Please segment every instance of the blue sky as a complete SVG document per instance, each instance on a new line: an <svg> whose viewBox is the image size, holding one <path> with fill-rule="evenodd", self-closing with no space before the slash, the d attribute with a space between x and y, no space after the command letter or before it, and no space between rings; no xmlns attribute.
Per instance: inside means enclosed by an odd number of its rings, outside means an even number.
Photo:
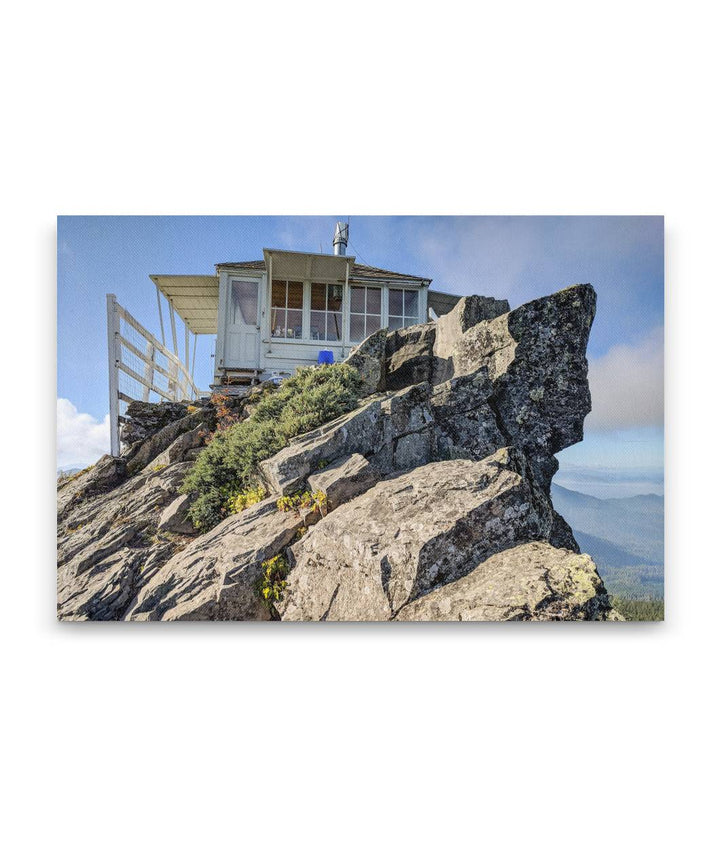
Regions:
<svg viewBox="0 0 720 856"><path fill-rule="evenodd" d="M645 475L663 471L662 399L664 280L663 222L661 217L350 217L350 253L363 263L433 278L433 288L458 294L479 294L508 298L512 307L577 282L591 282L598 293L598 309L588 348L593 411L586 421L586 440L560 454L561 476L582 470L622 470L646 483ZM159 334L154 288L149 273L213 273L216 262L259 259L264 247L331 252L334 222L349 217L343 213L320 217L95 217L58 217L58 467L93 461L105 442L107 405L105 293L114 292L120 302L152 332ZM199 337L195 376L200 388L207 388L212 375L213 337Z"/></svg>

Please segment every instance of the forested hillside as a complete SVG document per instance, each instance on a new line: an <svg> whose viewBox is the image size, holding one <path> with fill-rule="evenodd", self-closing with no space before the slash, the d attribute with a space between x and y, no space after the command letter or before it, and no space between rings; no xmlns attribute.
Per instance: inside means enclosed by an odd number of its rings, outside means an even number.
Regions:
<svg viewBox="0 0 720 856"><path fill-rule="evenodd" d="M593 557L610 594L626 600L661 600L664 596L664 501L662 496L648 494L626 498L600 499L567 489L555 484L551 487L554 506L571 526L581 549Z"/></svg>

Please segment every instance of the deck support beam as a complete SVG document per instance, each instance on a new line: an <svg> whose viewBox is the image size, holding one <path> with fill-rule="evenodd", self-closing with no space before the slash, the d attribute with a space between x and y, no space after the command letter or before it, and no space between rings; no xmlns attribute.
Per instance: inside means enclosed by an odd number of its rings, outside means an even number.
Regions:
<svg viewBox="0 0 720 856"><path fill-rule="evenodd" d="M176 326L175 319L175 311L174 306L172 300L168 298L168 302L170 310L170 315L171 329L173 344L173 352L175 356L179 358L178 349Z"/></svg>
<svg viewBox="0 0 720 856"><path fill-rule="evenodd" d="M161 334L161 339L163 346L166 346L162 308L161 302L160 291L159 287L156 282L156 292Z"/></svg>

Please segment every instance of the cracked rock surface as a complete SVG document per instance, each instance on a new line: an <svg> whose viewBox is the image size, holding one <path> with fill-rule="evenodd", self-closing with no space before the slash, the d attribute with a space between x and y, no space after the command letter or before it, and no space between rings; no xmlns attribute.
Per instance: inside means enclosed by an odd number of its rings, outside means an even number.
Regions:
<svg viewBox="0 0 720 856"><path fill-rule="evenodd" d="M618 620L591 559L580 554L570 527L551 506L550 484L557 467L556 452L582 440L583 422L591 407L585 351L595 310L595 292L590 285L576 285L510 311L507 301L475 296L464 298L440 320L390 332L381 329L352 351L347 361L362 374L364 396L355 410L293 441L259 467L269 497L198 537L187 524L188 499L176 491L214 423L207 405L142 405L123 432L128 446L121 459L103 458L96 466L58 486L59 531L58 616L71 619L180 620ZM290 565L283 597L269 608L260 602L256 586L265 559L284 555ZM298 490L320 491L328 497L326 509L304 516L277 510L277 498Z"/></svg>

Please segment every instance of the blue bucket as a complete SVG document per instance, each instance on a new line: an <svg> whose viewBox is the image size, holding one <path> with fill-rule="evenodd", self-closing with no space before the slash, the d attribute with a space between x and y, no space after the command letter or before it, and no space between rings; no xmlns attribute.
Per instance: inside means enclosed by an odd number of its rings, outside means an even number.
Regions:
<svg viewBox="0 0 720 856"><path fill-rule="evenodd" d="M334 355L332 350L320 350L318 356L318 365L329 364L334 364Z"/></svg>

